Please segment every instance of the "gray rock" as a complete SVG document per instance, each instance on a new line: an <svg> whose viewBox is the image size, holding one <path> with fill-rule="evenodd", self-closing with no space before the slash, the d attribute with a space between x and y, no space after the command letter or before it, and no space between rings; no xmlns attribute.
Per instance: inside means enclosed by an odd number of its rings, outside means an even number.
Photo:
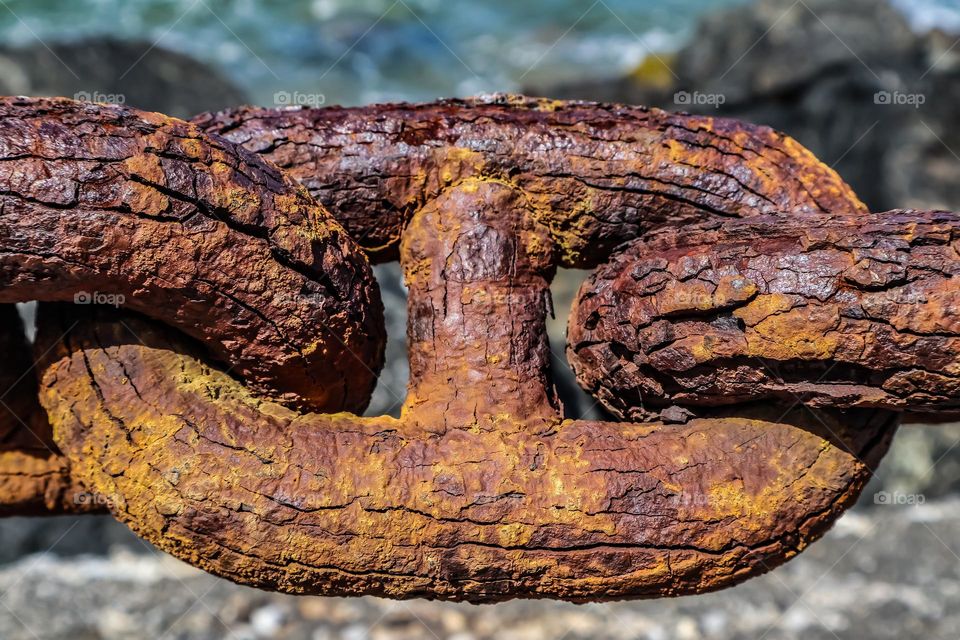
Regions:
<svg viewBox="0 0 960 640"><path fill-rule="evenodd" d="M880 491L906 496L920 496L925 500L957 495L960 490L960 423L947 424L918 425L910 424L902 426L897 433L890 451L881 462L871 483L865 493L871 496ZM862 505L873 505L869 500L861 500Z"/></svg>
<svg viewBox="0 0 960 640"><path fill-rule="evenodd" d="M133 551L151 551L151 547L110 516L65 516L0 518L0 565L17 561L27 555L43 552L51 548L56 548L59 554L67 556L83 554L104 554L115 548L127 548Z"/></svg>
<svg viewBox="0 0 960 640"><path fill-rule="evenodd" d="M388 263L374 267L384 305L385 324L388 337L385 364L381 372L369 406L365 414L370 416L383 415L399 416L400 408L405 397L409 373L409 368L406 355L406 343L407 293L403 281L402 272L398 263Z"/></svg>
<svg viewBox="0 0 960 640"><path fill-rule="evenodd" d="M202 112L243 104L246 100L243 92L216 70L188 56L143 42L131 42L108 39L99 39L67 43L50 43L49 48L40 44L23 48L0 48L0 94L15 95L78 97L93 100L122 102L143 109L161 112L171 116L187 118Z"/></svg>
<svg viewBox="0 0 960 640"><path fill-rule="evenodd" d="M871 76L917 56L918 43L904 16L883 0L846 0L842 3L820 0L761 0L750 5L708 15L699 25L689 44L680 51L675 65L680 87L689 86L704 92L724 93L728 103L749 103L761 96L785 96L837 74L846 74L851 62L858 64Z"/></svg>

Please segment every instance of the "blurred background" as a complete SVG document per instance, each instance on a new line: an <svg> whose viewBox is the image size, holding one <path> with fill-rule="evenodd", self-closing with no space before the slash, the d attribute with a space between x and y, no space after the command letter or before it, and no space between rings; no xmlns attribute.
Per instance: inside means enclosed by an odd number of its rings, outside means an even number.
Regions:
<svg viewBox="0 0 960 640"><path fill-rule="evenodd" d="M659 0L526 0L292 0L280 3L246 0L0 0L0 92L118 102L183 117L242 103L323 106L518 91L552 97L626 102L747 119L786 131L836 169L874 210L903 207L960 209L960 0ZM720 593L665 601L583 605L528 600L488 606L364 599L301 598L260 592L213 578L155 551L109 517L0 519L0 638L125 638L456 639L804 639L958 638L960 626L960 425L912 425L904 427L861 500L820 543L773 573ZM397 267L377 267L388 314L388 363L369 413L396 412L406 385L404 297ZM585 273L565 270L552 287L558 316L549 327L562 396L571 417L601 415L592 400L577 390L563 358L566 310Z"/></svg>

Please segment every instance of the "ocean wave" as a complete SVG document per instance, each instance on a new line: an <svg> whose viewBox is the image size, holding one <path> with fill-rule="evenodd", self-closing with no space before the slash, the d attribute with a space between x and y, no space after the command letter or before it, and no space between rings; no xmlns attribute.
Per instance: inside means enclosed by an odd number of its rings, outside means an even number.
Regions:
<svg viewBox="0 0 960 640"><path fill-rule="evenodd" d="M539 0L535 3L498 0L476 3L417 0L316 0L267 4L244 0L168 0L161 2L132 2L122 0L6 0L11 12L0 12L0 34L8 44L27 45L31 43L109 37L138 40L180 51L222 68L258 102L267 102L276 90L324 92L329 101L351 104L377 99L422 99L445 95L510 90L601 75L617 76L637 65L649 53L677 49L702 13L745 0L666 0L656 3L638 3L631 0L606 0L591 5L571 0Z"/></svg>

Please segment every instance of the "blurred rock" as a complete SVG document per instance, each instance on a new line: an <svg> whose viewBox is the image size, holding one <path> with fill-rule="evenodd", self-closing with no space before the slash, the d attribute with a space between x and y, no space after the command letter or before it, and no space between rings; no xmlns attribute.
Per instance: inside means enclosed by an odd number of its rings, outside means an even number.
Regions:
<svg viewBox="0 0 960 640"><path fill-rule="evenodd" d="M0 518L0 564L15 562L26 555L44 552L55 547L58 554L66 556L107 552L113 548L126 548L136 551L150 551L152 547L138 538L126 527L110 516L53 516L29 518L24 517Z"/></svg>
<svg viewBox="0 0 960 640"><path fill-rule="evenodd" d="M821 0L761 0L753 4L709 15L701 22L690 42L677 56L675 68L681 86L695 87L704 93L724 93L728 104L748 106L760 97L771 99L785 97L834 77L863 72L878 82L877 75L884 70L915 66L919 55L917 39L902 14L883 0L846 0L840 3Z"/></svg>
<svg viewBox="0 0 960 640"><path fill-rule="evenodd" d="M955 125L954 111L960 94L960 56L953 45L957 38L938 31L923 35L913 33L904 17L885 0L855 0L837 3L830 0L761 0L707 16L672 62L673 83L667 87L640 74L606 81L599 80L539 90L555 97L625 102L743 119L772 126L795 137L828 164L832 165L874 210L911 207L960 209L960 130Z"/></svg>
<svg viewBox="0 0 960 640"><path fill-rule="evenodd" d="M0 94L15 95L78 97L96 101L117 101L142 109L161 112L175 117L188 118L202 112L242 104L246 101L244 93L214 69L188 56L143 42L118 41L107 38L69 43L50 43L49 48L41 44L23 48L0 48Z"/></svg>
<svg viewBox="0 0 960 640"><path fill-rule="evenodd" d="M960 423L928 425L910 424L901 427L888 454L882 460L866 493L872 494L881 491L903 495L922 495L925 501L957 494L960 489ZM872 506L871 502L862 500L861 505Z"/></svg>
<svg viewBox="0 0 960 640"><path fill-rule="evenodd" d="M732 589L701 596L666 600L577 605L547 601L520 601L480 606L419 600L401 602L370 598L355 599L300 597L258 591L209 576L160 553L135 556L121 551L108 558L84 557L65 559L52 554L33 555L0 570L0 637L7 640L96 638L106 640L126 638L231 639L276 638L282 640L398 640L432 638L439 640L586 640L656 640L709 638L713 640L871 640L955 637L960 620L960 564L951 546L960 538L960 500L911 506L888 506L846 515L826 537L786 565Z"/></svg>
<svg viewBox="0 0 960 640"><path fill-rule="evenodd" d="M591 396L581 389L566 359L566 340L567 324L571 307L581 285L591 272L586 270L570 269L558 269L550 288L554 314L547 318L547 329L552 357L551 363L553 376L559 398L563 404L564 416L571 419L602 420L612 419L611 415Z"/></svg>
<svg viewBox="0 0 960 640"><path fill-rule="evenodd" d="M387 335L386 358L385 365L380 374L371 402L365 414L370 416L385 415L399 416L400 408L405 397L409 375L409 369L406 352L407 293L403 281L402 271L398 262L374 266L374 272L379 285L384 306Z"/></svg>

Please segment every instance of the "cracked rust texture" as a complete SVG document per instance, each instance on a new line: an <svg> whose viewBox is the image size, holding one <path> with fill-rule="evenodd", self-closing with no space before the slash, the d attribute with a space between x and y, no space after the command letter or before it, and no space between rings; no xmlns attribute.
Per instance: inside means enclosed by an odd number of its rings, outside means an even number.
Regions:
<svg viewBox="0 0 960 640"><path fill-rule="evenodd" d="M897 413L872 410L787 414L779 407L751 406L682 425L564 421L551 380L545 322L555 267L599 264L618 243L660 226L781 211L863 211L863 206L837 176L791 139L744 123L624 107L500 98L488 100L321 110L241 110L197 119L205 130L244 145L248 152L179 122L126 109L41 101L6 101L0 149L29 163L0 175L5 196L0 234L4 303L31 297L69 301L76 290L103 291L121 278L129 309L42 305L37 344L40 396L73 477L146 540L195 565L243 584L298 593L435 598L489 602L523 596L586 601L699 593L734 584L790 559L823 533L857 497L896 429ZM338 317L344 333L379 357L379 303L365 263L323 211L250 152L260 153L307 186L375 259L400 258L409 292L410 387L400 418L302 412L302 405L332 403L329 389L277 363L286 352L264 326L278 324L299 337ZM310 352L324 380L366 375L327 347ZM178 186L158 188L169 154L182 163L199 193L182 206ZM170 261L217 284L205 289L165 269ZM120 145L123 160L87 159L95 139L97 156ZM340 298L299 296L304 289L345 289ZM36 178L62 164L74 168L45 183ZM60 206L48 201L67 175ZM264 358L261 367L242 358L246 352ZM170 230L153 244L152 228Z"/></svg>
<svg viewBox="0 0 960 640"><path fill-rule="evenodd" d="M321 410L363 410L383 359L384 330L379 292L366 259L331 216L281 171L231 143L209 138L187 122L129 108L44 99L3 98L0 107L0 302L70 300L77 294L109 302L122 295L126 307L159 319L206 344L215 359L228 363L234 372L259 391L279 393L278 400Z"/></svg>
<svg viewBox="0 0 960 640"><path fill-rule="evenodd" d="M947 212L893 211L870 215L764 216L679 231L664 230L626 248L595 272L582 287L570 317L568 357L581 384L621 418L637 419L671 406L699 408L762 400L803 401L812 407L871 407L926 414L956 413L960 399L960 216Z"/></svg>
<svg viewBox="0 0 960 640"><path fill-rule="evenodd" d="M193 119L203 128L260 153L294 177L335 214L349 232L377 260L396 258L404 225L429 201L444 189L471 176L505 180L523 190L536 217L552 231L560 266L588 267L601 263L613 247L656 226L689 224L716 216L743 216L776 212L866 211L851 189L833 172L796 141L770 129L729 119L677 114L640 107L533 99L520 96L494 96L486 98L419 104L393 104L351 108L270 109L245 107Z"/></svg>

